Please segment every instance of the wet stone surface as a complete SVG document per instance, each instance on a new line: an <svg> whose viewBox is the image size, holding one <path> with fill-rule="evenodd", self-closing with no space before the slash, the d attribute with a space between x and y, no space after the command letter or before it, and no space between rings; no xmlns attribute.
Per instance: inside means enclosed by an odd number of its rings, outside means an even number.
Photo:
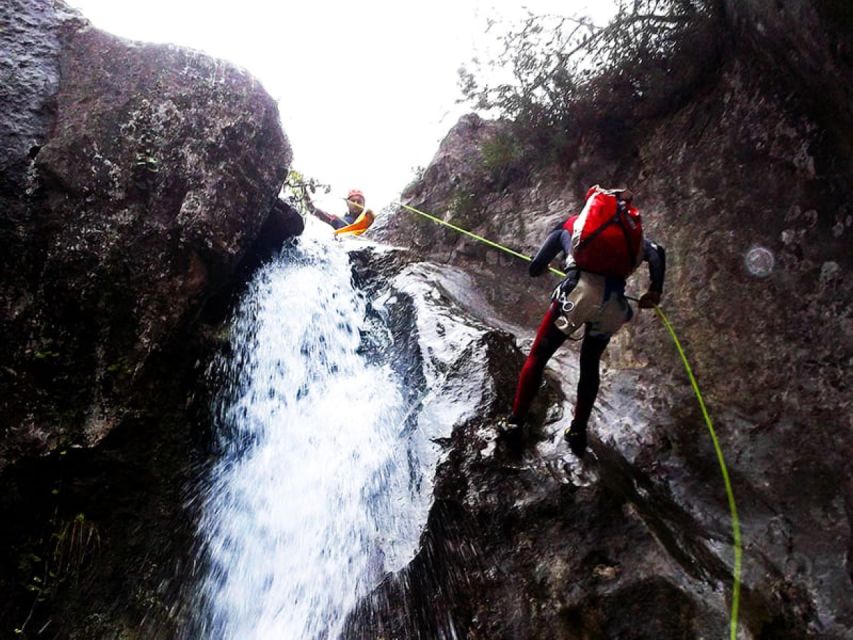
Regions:
<svg viewBox="0 0 853 640"><path fill-rule="evenodd" d="M823 92L817 106L808 93L838 72L850 72L840 22L802 2L783 8L758 0L733 9L731 29L737 43L691 101L654 119L609 165L595 151L595 140L584 140L567 164L529 168L528 174L497 188L483 163L482 146L502 125L467 116L447 135L429 168L403 195L408 203L531 255L552 225L579 209L584 190L591 184L625 182L634 187L648 236L666 247L668 268L663 303L688 354L716 426L737 498L744 542L741 630L751 638L843 638L853 630L853 580L850 573L853 436L850 393L843 373L853 361L851 262L851 150L837 133L849 127L848 85ZM517 501L497 507L523 472L503 469L499 461L478 468L484 448L475 425L456 429L450 463L441 469L437 486L452 488L453 501L436 512L424 540L424 552L410 574L393 579L364 610L376 629L411 630L414 623L385 602L403 603L450 638L448 618L460 636L481 637L716 637L725 635L732 571L731 524L716 454L670 337L652 314L641 314L611 342L603 362L603 382L591 428L596 457L594 481L573 493L574 503L518 515L518 506L558 500L559 490L543 471L516 492ZM430 260L470 272L474 281L508 258L401 210L380 232L389 243L409 243ZM517 264L516 274L481 286L488 305L460 296L464 306L495 326L522 325L518 338L524 350L548 301L545 284L525 282L525 264ZM672 602L674 627L658 628L659 616L635 616L634 636L619 628L620 613L607 611L607 595L624 588L624 594L656 594L649 602ZM577 353L569 344L551 364L568 400L564 415L571 415ZM443 601L452 615L427 613L429 600L447 592L451 575L464 576ZM565 583L541 582L542 567L567 564L572 568ZM586 573L579 560L602 551L606 557ZM482 567L455 550L461 547L486 554ZM629 293L642 293L647 277L639 272L629 283ZM610 514L607 533L585 510ZM636 585L653 576L667 576L646 592ZM813 76L808 67L821 59L830 73ZM483 411L487 425L509 407ZM779 46L801 29L796 45ZM416 596L405 585L422 579ZM559 427L545 427L559 443ZM531 309L528 322L518 308ZM553 527L562 537L543 535ZM777 64L793 71L780 76ZM626 619L634 606L625 600Z"/></svg>

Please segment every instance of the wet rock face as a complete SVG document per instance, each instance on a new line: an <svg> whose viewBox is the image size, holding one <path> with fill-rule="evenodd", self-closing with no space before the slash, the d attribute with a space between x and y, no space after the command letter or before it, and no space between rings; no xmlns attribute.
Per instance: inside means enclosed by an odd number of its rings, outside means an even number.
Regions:
<svg viewBox="0 0 853 640"><path fill-rule="evenodd" d="M658 386L640 371L622 371L606 376L593 429L592 452L580 463L562 442L563 417L571 410L552 379L542 388L527 447L518 453L496 438L496 420L509 409L522 356L507 333L486 331L449 380L462 390L479 378L473 389L490 388L490 393L468 397L472 417L455 425L451 436L439 439L445 454L434 481L434 500L417 556L403 569L387 576L350 616L345 638L623 638L686 639L727 636L731 578L730 529L718 472L700 423L687 411L677 419L667 415ZM808 476L790 479L803 485L803 496L775 494L772 488L755 485L770 469L756 454L756 438L740 435L747 443L728 437L724 445L734 476L747 545L740 629L750 638L843 638L848 630L849 578L844 563L849 554L849 530L836 489L822 488ZM393 277L400 257L368 255L356 259L356 274L379 270ZM415 340L428 350L441 346L408 327L394 341ZM743 417L721 409L717 424L748 426ZM561 361L558 366L570 401L574 372ZM805 505L824 490L832 503L819 509ZM739 458L748 456L756 469L746 469ZM804 458L801 469L816 463Z"/></svg>
<svg viewBox="0 0 853 640"><path fill-rule="evenodd" d="M843 374L853 359L851 259L853 189L849 169L853 156L838 129L849 126L849 101L838 97L850 84L831 80L848 62L849 27L826 23L833 2L814 10L805 3L744 2L728 11L737 45L693 100L653 122L612 162L582 144L568 165L533 169L523 178L498 191L475 151L482 148L486 126L461 126L450 133L435 160L442 177L459 176L479 204L467 227L528 254L536 250L549 226L578 210L585 187L624 181L635 188L647 235L667 247L668 269L663 302L687 351L716 424L738 502L745 547L741 622L749 637L848 637L853 626L853 585L849 567L853 530L850 475L853 446L850 393ZM680 632L635 628L637 637L691 637L724 635L724 603L700 604L710 588L718 596L731 590L731 532L719 469L698 407L668 335L651 314L642 314L612 342L605 356L603 383L591 429L597 436L598 480L575 496L608 495L586 508L606 510L610 499L629 504L644 524L634 531L624 524L621 552L608 549L601 575L611 575L608 566L635 567L644 553L675 579L652 596L669 602L687 622ZM562 598L565 616L575 621L549 637L615 637L618 631L595 626L617 614L604 614L608 601L595 588L572 602L565 594L589 572L575 561L611 544L581 529L561 529L572 552L538 532L584 514L583 504L574 503L517 523L511 511L497 511L488 530L478 518L483 506L458 499L449 510L471 544L486 549L499 543L492 529L503 527L513 536L527 535L542 562L570 562L572 581L524 600L486 589L477 568L459 554L439 552L448 569L426 593L433 595L455 574L474 575L472 587L460 582L453 602L472 629L493 620L495 637L540 637L527 626L521 634L502 626L502 613ZM502 291L493 296L503 317L514 318L524 300L537 300L542 314L548 293L526 278L524 265L401 211L386 229L388 240L415 247L435 260L462 265L477 275L504 273ZM427 168L423 181L408 188L411 204L455 221L459 206ZM441 470L453 485L482 486L509 481L498 470L486 481L473 468L479 449L462 437L457 467ZM513 572L492 579L509 593L522 581L534 584L541 568L515 563ZM559 361L567 397L574 398L575 374ZM503 603L480 616L481 590ZM782 28L790 33L757 53L755 48ZM646 277L640 272L629 284L629 292L642 293ZM643 542L650 530L661 546L654 557ZM823 93L819 109L814 95L824 81L840 85ZM813 63L828 73L804 79ZM507 558L487 553L488 560L501 566ZM615 588L641 593L636 583ZM569 362L578 356L564 346ZM525 324L532 333L536 318Z"/></svg>
<svg viewBox="0 0 853 640"><path fill-rule="evenodd" d="M274 201L292 155L273 101L247 73L198 53L169 46L152 46L124 41L92 28L81 17L52 2L16 0L0 8L3 86L0 102L2 265L3 400L1 410L5 430L0 456L0 468L21 455L45 453L60 445L95 445L117 424L151 353L159 349L191 320L209 294L222 287L258 234Z"/></svg>
<svg viewBox="0 0 853 640"><path fill-rule="evenodd" d="M784 70L779 76L786 76L793 89L805 88L804 97L824 118L828 127L845 142L850 153L849 141L853 132L853 88L848 80L853 70L853 11L845 0L828 0L816 3L803 0L789 0L782 2L767 0L726 0L725 7L744 41L749 43L751 53Z"/></svg>
<svg viewBox="0 0 853 640"><path fill-rule="evenodd" d="M495 420L507 411L515 386L515 375L523 357L508 334L494 331L484 334L454 374L462 388L473 379L482 378L493 391L477 399L470 419L456 425L450 437L441 440L446 456L435 477L433 503L418 555L406 568L387 577L350 617L345 638L638 638L681 639L724 636L726 623L723 599L701 561L695 564L689 554L671 556L657 538L668 533L647 510L650 500L645 499L617 457L579 465L562 445L558 425L563 400L552 380L547 383L538 401L536 424L525 451L512 450L496 436ZM725 575L724 567L715 566L711 574ZM662 511L669 505L664 497L657 508Z"/></svg>
<svg viewBox="0 0 853 640"><path fill-rule="evenodd" d="M580 467L560 440L560 416L568 409L554 380L547 380L534 407L534 424L526 451L511 450L497 435L495 423L510 407L523 356L509 333L491 328L462 310L488 317L468 296L467 288L447 286L452 270L417 262L412 254L386 250L361 251L351 254L356 283L365 291L390 334L401 372L414 390L423 387L425 362L437 358L444 372L433 400L445 405L441 415L455 415L460 420L441 423L435 433L412 433L440 445L442 452L434 480L424 479L431 494L429 515L417 555L406 567L388 574L349 617L344 638L571 638L652 637L661 639L724 635L726 622L722 595L713 585L727 573L721 563L691 556L691 551L670 555L658 541L659 534L670 544L668 528L657 519L672 504L662 495L656 510L625 462L615 455Z"/></svg>

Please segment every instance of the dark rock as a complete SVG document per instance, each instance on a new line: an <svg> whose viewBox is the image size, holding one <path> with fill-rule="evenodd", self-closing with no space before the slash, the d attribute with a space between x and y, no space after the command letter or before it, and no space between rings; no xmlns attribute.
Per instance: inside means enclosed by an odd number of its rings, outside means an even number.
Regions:
<svg viewBox="0 0 853 640"><path fill-rule="evenodd" d="M771 0L726 0L725 5L730 21L738 31L740 45L752 56L758 57L775 70L774 76L788 88L799 93L820 118L822 125L837 135L841 144L846 146L847 154L851 153L850 142L853 138L853 87L849 81L853 68L853 7L843 0L826 0L818 3L799 0L782 2Z"/></svg>
<svg viewBox="0 0 853 640"><path fill-rule="evenodd" d="M146 620L151 630L145 637L173 637L174 613L168 609L168 580L191 541L191 524L183 510L184 490L198 457L208 409L200 371L215 343L215 329L198 330L200 313L209 300L240 283L240 266L301 228L277 197L292 155L274 101L250 75L226 63L186 49L130 42L102 33L59 1L13 0L0 4L0 322L0 545L0 613L6 634L28 621L26 635L41 629L53 637L118 637ZM63 561L69 539L75 563Z"/></svg>
<svg viewBox="0 0 853 640"><path fill-rule="evenodd" d="M281 199L277 199L259 232L257 239L249 252L251 256L266 257L279 250L284 242L291 238L301 235L304 229L305 221L297 210Z"/></svg>
<svg viewBox="0 0 853 640"><path fill-rule="evenodd" d="M291 153L279 124L275 103L249 75L227 64L188 50L126 42L97 30L58 4L31 0L3 6L3 73L12 81L4 83L2 135L2 267L3 379L1 468L23 454L42 454L61 446L97 444L122 418L148 358L195 317L207 297L224 285L260 231L284 177ZM278 209L266 228L280 237L289 231Z"/></svg>
<svg viewBox="0 0 853 640"><path fill-rule="evenodd" d="M561 445L554 446L553 424L530 436L525 450L518 452L495 438L495 418L509 408L521 355L504 333L487 333L458 373L464 378L487 373L495 391L477 405L474 418L456 427L446 443L447 457L437 471L433 503L418 555L404 570L388 576L351 616L345 638L396 637L540 638L613 637L660 638L693 638L703 634L723 635L726 624L722 598L714 592L713 580L686 556L670 556L657 537L667 530L653 525L653 517L644 512L646 502L619 469L619 462L603 460L600 469L580 470ZM545 406L562 401L549 385L542 399ZM714 578L725 578L725 567L717 562Z"/></svg>
<svg viewBox="0 0 853 640"><path fill-rule="evenodd" d="M510 334L488 329L457 307L460 302L446 285L452 274L448 269L440 280L432 267L414 262L411 254L376 249L352 253L356 281L386 311L391 293L396 303L386 315L398 359L416 372L423 369L423 353L456 351L440 386L442 403L466 409L457 415L469 416L446 433L416 434L441 444L445 453L434 480L433 501L417 555L405 568L386 577L349 617L345 638L468 637L472 638L607 637L693 638L701 632L723 634L726 624L722 597L696 597L726 575L726 567L698 543L690 551L669 554L658 542L660 535L675 549L679 548L659 514L671 505L665 496L645 497L647 481L630 476L631 468L618 457L602 460L602 472L579 470L554 430L564 400L551 380L545 385L534 411L535 428L528 434L525 449L511 448L497 436L495 421L509 410L522 357ZM421 387L423 377L409 376L411 386ZM464 307L484 314L469 298ZM677 518L680 513L675 507L666 517ZM435 335L424 329L441 324Z"/></svg>
<svg viewBox="0 0 853 640"><path fill-rule="evenodd" d="M741 626L753 638L847 638L853 628L853 582L850 577L850 477L853 446L850 393L843 374L853 360L853 287L849 279L853 225L850 138L850 25L847 5L757 2L726 3L731 48L692 98L647 123L626 148L599 154L592 139L582 140L569 163L530 168L525 178L497 191L478 153L498 123L473 125L469 117L451 131L421 181L407 188L408 203L454 222L462 211L458 193L470 194L466 228L531 255L552 225L579 209L586 186L626 182L636 190L648 235L667 247L668 271L663 302L692 362L715 423L737 498L745 546ZM535 468L536 451L525 453L526 473L487 468L471 435L455 434L450 459L437 478L438 501L419 557L405 574L392 578L360 612L373 632L415 637L415 620L450 636L443 620L452 620L457 635L472 637L717 637L725 634L727 599L731 598L731 526L719 468L707 430L669 336L652 315L642 313L608 348L597 412L592 425L595 476L578 486L572 460L565 481L576 485L570 502L558 503L564 485ZM525 265L400 209L384 229L384 238L469 271L487 290L497 318L535 327L554 281L528 283ZM575 352L557 361L573 398ZM646 280L638 274L628 292L641 293ZM677 624L663 627L669 602ZM609 597L617 593L626 597L620 612ZM456 549L477 549L476 563ZM543 443L537 450L547 460L551 449ZM545 429L557 443L560 428ZM444 604L429 612L430 599ZM507 506L491 506L503 496Z"/></svg>

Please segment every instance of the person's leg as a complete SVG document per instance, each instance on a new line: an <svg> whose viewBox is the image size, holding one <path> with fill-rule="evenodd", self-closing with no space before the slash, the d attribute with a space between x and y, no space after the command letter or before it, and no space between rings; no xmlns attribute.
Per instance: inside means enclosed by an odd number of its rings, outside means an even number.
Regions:
<svg viewBox="0 0 853 640"><path fill-rule="evenodd" d="M542 381L545 367L548 361L568 337L556 327L554 323L559 314L556 304L552 303L544 317L537 332L533 345L520 373L510 421L516 424L521 424L526 419L529 409Z"/></svg>
<svg viewBox="0 0 853 640"><path fill-rule="evenodd" d="M597 335L588 328L581 346L580 363L580 369L577 390L577 398L573 419L570 427L565 433L565 437L568 442L573 453L579 457L583 455L587 445L586 429L598 392L600 381L600 360L610 340L609 336Z"/></svg>
<svg viewBox="0 0 853 640"><path fill-rule="evenodd" d="M593 406L597 396L600 382L600 360L611 338L593 335L587 332L581 345L579 378L577 389L577 398L573 422L585 428L589 420Z"/></svg>

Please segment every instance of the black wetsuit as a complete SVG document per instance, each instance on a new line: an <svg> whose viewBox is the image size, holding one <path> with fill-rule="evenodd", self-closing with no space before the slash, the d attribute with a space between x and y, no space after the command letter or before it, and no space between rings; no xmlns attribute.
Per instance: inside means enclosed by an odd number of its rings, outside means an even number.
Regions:
<svg viewBox="0 0 853 640"><path fill-rule="evenodd" d="M348 212L341 218L325 212L319 209L315 209L312 213L319 218L337 230L350 225L354 223L358 217L358 214L353 214Z"/></svg>
<svg viewBox="0 0 853 640"><path fill-rule="evenodd" d="M556 303L552 303L540 325L530 352L521 370L511 420L519 424L524 421L541 382L547 362L568 337L554 325L560 313ZM600 379L600 359L612 335L593 333L587 328L581 347L577 398L573 423L582 430L586 427L597 395ZM550 233L529 266L529 274L534 277L542 274L551 262L561 251L571 258L571 234L561 226ZM649 263L650 291L662 293L665 270L665 250L660 246L644 238L643 245L643 259ZM624 296L625 280L620 278L607 278L605 287ZM577 276L570 272L569 277Z"/></svg>

